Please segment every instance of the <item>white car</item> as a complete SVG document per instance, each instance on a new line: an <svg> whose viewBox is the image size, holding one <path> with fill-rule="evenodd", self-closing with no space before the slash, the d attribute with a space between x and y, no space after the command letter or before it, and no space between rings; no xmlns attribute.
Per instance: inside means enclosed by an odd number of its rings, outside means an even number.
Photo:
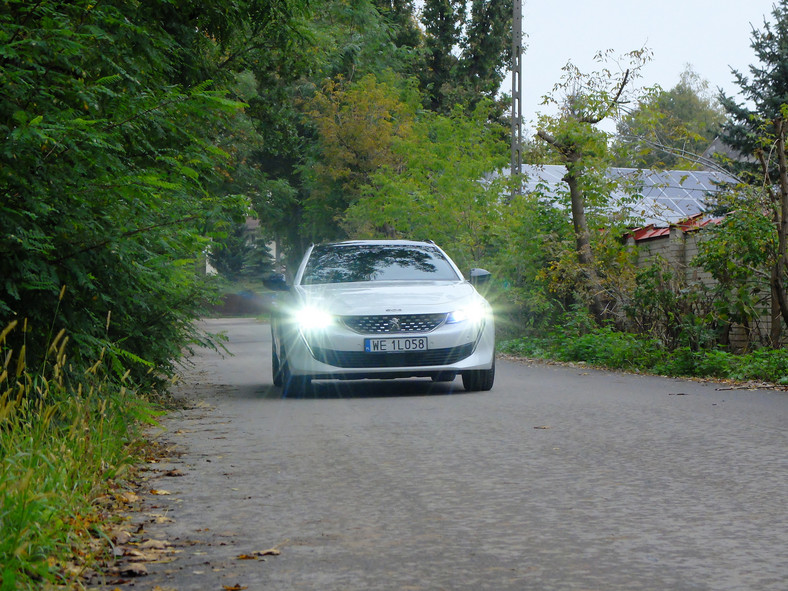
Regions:
<svg viewBox="0 0 788 591"><path fill-rule="evenodd" d="M432 242L370 240L314 245L308 249L291 285L285 283L284 275L273 275L265 283L270 288L284 292L272 316L273 353L272 364L275 385L283 387L283 396L299 395L310 387L311 380L360 379L381 379L411 377L429 377L436 381L452 381L460 373L464 389L471 391L487 391L493 387L495 368L494 318L491 307L473 286L487 281L491 274L481 269L471 270L471 282L467 281L449 256Z"/></svg>

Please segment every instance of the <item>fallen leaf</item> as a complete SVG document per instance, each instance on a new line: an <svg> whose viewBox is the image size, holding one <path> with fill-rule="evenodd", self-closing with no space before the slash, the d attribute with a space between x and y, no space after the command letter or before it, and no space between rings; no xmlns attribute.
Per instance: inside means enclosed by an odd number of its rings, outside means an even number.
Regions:
<svg viewBox="0 0 788 591"><path fill-rule="evenodd" d="M160 557L157 554L148 552L148 553L138 550L131 548L124 548L123 555L131 562L151 562Z"/></svg>
<svg viewBox="0 0 788 591"><path fill-rule="evenodd" d="M171 495L172 493L170 492L165 490L151 489L150 493L154 495Z"/></svg>
<svg viewBox="0 0 788 591"><path fill-rule="evenodd" d="M84 571L84 567L69 561L64 565L63 570L69 575L74 576L78 576Z"/></svg>
<svg viewBox="0 0 788 591"><path fill-rule="evenodd" d="M123 576L130 576L134 577L143 576L147 576L148 574L147 568L142 564L138 563L131 563L121 568L120 573Z"/></svg>
<svg viewBox="0 0 788 591"><path fill-rule="evenodd" d="M258 558L254 555L245 554L241 554L236 557L237 560L255 560Z"/></svg>
<svg viewBox="0 0 788 591"><path fill-rule="evenodd" d="M270 548L270 549L259 551L254 552L255 555L260 556L277 556L281 554L281 551L276 548Z"/></svg>
<svg viewBox="0 0 788 591"><path fill-rule="evenodd" d="M237 584L230 586L224 585L223 588L226 591L241 591L248 588L246 586L242 586L242 585Z"/></svg>
<svg viewBox="0 0 788 591"><path fill-rule="evenodd" d="M165 549L171 545L168 541L158 540L149 539L141 543L139 547L143 549Z"/></svg>
<svg viewBox="0 0 788 591"><path fill-rule="evenodd" d="M170 477L179 477L184 476L184 472L180 470L176 469L173 469L168 471L163 475Z"/></svg>
<svg viewBox="0 0 788 591"><path fill-rule="evenodd" d="M139 496L131 492L122 492L124 493L119 493L116 497L118 501L126 504L130 504L135 502L139 500Z"/></svg>
<svg viewBox="0 0 788 591"><path fill-rule="evenodd" d="M123 530L116 530L111 533L111 538L116 544L120 545L128 543L132 536L130 532Z"/></svg>
<svg viewBox="0 0 788 591"><path fill-rule="evenodd" d="M160 514L148 514L151 519L156 523L160 524L165 523L170 523L175 521L171 518Z"/></svg>
<svg viewBox="0 0 788 591"><path fill-rule="evenodd" d="M545 430L552 428L549 426L548 426L544 425L546 426L535 426L534 429L538 429Z"/></svg>

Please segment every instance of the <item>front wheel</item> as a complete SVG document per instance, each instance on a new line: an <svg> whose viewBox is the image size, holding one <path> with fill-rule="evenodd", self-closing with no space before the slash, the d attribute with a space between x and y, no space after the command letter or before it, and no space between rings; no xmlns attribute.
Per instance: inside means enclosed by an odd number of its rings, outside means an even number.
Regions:
<svg viewBox="0 0 788 591"><path fill-rule="evenodd" d="M462 372L462 380L463 386L466 391L489 391L493 386L495 374L495 360L493 359L492 367L487 370L470 370Z"/></svg>
<svg viewBox="0 0 788 591"><path fill-rule="evenodd" d="M286 361L282 367L281 373L282 389L282 398L298 398L308 393L311 387L311 378L307 376L296 376L292 375Z"/></svg>
<svg viewBox="0 0 788 591"><path fill-rule="evenodd" d="M277 355L275 347L272 351L272 365L273 385L280 388L283 384L283 374L278 355Z"/></svg>

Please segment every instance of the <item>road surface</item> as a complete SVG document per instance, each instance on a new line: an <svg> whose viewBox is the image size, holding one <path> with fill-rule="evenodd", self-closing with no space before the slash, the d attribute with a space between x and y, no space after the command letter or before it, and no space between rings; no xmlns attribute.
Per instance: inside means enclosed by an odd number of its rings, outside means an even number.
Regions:
<svg viewBox="0 0 788 591"><path fill-rule="evenodd" d="M271 385L269 327L247 319L208 320L211 331L227 331L232 358L201 350L177 392L189 400L189 408L166 417L159 439L177 452L164 462L149 465L144 509L133 518L140 527L131 543L143 548L147 539L167 544L146 565L149 575L110 580L112 589L385 590L602 590L788 590L788 392L728 389L719 385L499 359L495 388L489 393L464 393L460 379L449 385L424 381L317 383L311 397L285 400Z"/></svg>

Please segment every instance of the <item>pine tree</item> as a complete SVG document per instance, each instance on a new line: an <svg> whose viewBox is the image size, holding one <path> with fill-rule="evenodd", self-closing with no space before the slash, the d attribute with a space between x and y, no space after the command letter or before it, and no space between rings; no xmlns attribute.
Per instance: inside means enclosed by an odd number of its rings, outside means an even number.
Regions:
<svg viewBox="0 0 788 591"><path fill-rule="evenodd" d="M773 23L764 20L763 30L752 30L751 43L758 63L749 67L750 76L734 70L735 81L746 102L741 103L721 92L720 102L730 118L723 128L722 137L725 143L744 156L740 166L754 176L753 186L763 187L764 201L748 204L771 218L775 231L775 250L770 256L770 283L772 299L772 321L771 344L779 347L783 322L788 325L788 297L785 290L788 266L788 154L785 149L788 132L788 17L788 0L782 0L772 8Z"/></svg>
<svg viewBox="0 0 788 591"><path fill-rule="evenodd" d="M468 2L457 0L426 0L422 14L422 22L425 28L425 60L420 79L427 98L427 106L432 110L448 115L456 104L467 105L471 111L482 99L495 99L502 80L505 68L511 58L511 34L512 0L472 0L468 14Z"/></svg>
<svg viewBox="0 0 788 591"><path fill-rule="evenodd" d="M762 146L764 125L781 120L783 116L784 105L788 104L788 56L788 0L782 0L774 6L772 14L774 23L764 20L763 30L752 29L751 44L758 63L749 67L749 76L744 73L733 70L734 79L745 101L741 103L722 92L720 96L720 101L729 118L723 128L721 136L725 143L744 155L754 155Z"/></svg>

